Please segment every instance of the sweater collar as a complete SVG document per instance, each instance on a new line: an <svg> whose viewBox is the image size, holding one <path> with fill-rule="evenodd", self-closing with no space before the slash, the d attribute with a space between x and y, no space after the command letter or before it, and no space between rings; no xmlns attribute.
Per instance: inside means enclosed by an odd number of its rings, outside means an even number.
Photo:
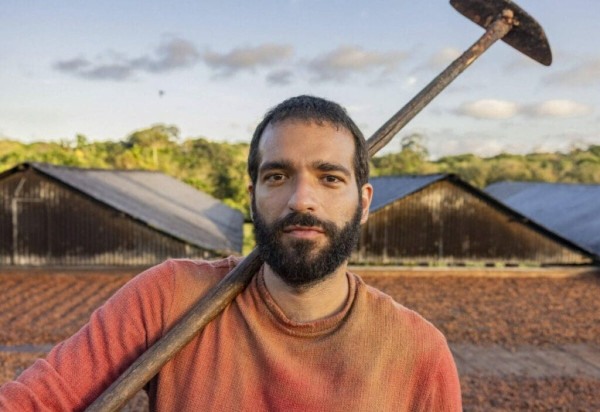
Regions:
<svg viewBox="0 0 600 412"><path fill-rule="evenodd" d="M314 321L308 322L298 322L288 318L274 300L267 288L264 279L264 264L260 270L257 276L254 277L254 283L260 299L269 315L277 326L279 328L292 335L303 337L314 337L326 334L334 331L343 323L349 312L355 300L357 287L355 277L347 272L346 274L348 281L349 289L347 298L345 303L341 310L328 317Z"/></svg>

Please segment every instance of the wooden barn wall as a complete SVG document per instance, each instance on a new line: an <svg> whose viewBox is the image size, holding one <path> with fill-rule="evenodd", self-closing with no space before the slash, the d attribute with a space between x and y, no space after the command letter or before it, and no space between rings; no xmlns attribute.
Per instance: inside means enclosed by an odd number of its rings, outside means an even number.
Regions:
<svg viewBox="0 0 600 412"><path fill-rule="evenodd" d="M127 266L152 265L170 257L208 258L213 257L213 253L190 245L154 230L120 212L98 203L76 191L68 188L31 169L8 176L0 182L0 265L67 266Z"/></svg>
<svg viewBox="0 0 600 412"><path fill-rule="evenodd" d="M573 250L517 221L491 204L449 181L439 181L421 191L390 204L370 215L368 222L363 226L358 247L352 258L352 262L376 264L415 264L439 262L451 263L490 262L498 263L569 264L589 263L590 259L577 251Z"/></svg>

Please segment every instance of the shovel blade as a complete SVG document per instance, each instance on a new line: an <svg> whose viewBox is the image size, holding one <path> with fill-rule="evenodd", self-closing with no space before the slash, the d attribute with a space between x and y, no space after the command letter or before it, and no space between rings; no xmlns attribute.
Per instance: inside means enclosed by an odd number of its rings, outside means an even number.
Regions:
<svg viewBox="0 0 600 412"><path fill-rule="evenodd" d="M543 29L530 15L510 0L450 0L450 4L458 11L466 17L485 29L496 19L501 15L503 10L508 9L513 10L515 21L517 22L502 40L513 47L541 64L548 66L552 63L552 55L548 41Z"/></svg>

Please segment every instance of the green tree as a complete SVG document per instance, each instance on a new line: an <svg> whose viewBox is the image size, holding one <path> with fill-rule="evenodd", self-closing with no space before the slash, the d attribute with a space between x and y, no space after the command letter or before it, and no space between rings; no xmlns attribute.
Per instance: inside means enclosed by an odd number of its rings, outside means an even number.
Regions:
<svg viewBox="0 0 600 412"><path fill-rule="evenodd" d="M26 161L51 163L61 165L86 167L158 170L183 181L242 211L249 217L249 203L247 191L246 161L249 148L245 143L216 142L203 137L181 140L179 131L175 126L156 125L134 132L121 141L107 141L95 142L78 133L74 139L55 142L36 142L27 144L12 140L0 140L0 172ZM477 187L484 187L493 182L505 180L594 183L600 185L600 145L592 145L587 148L575 147L567 153L533 153L525 155L506 154L485 158L470 154L443 157L435 161L429 161L424 137L418 133L402 137L399 151L371 159L372 175L422 174L427 173L454 173Z"/></svg>
<svg viewBox="0 0 600 412"><path fill-rule="evenodd" d="M428 153L425 144L425 139L423 135L415 133L401 138L401 152L389 154L379 157L372 158L373 171L372 175L395 175L408 174L431 173L432 169L427 161Z"/></svg>
<svg viewBox="0 0 600 412"><path fill-rule="evenodd" d="M159 154L167 154L176 144L179 139L180 132L178 128L174 126L168 126L160 124L146 129L139 130L128 136L125 142L125 146L132 152L134 158L139 165L145 168L151 168L155 170L160 169Z"/></svg>

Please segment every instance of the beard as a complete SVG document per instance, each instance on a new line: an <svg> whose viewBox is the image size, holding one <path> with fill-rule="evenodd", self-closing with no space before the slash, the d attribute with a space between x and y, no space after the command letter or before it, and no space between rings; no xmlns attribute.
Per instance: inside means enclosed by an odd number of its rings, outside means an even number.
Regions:
<svg viewBox="0 0 600 412"><path fill-rule="evenodd" d="M295 287L306 287L320 282L337 269L349 258L358 241L360 232L361 208L359 203L352 218L341 228L331 221L320 220L312 214L293 212L268 225L258 211L253 199L251 206L254 219L255 236L260 256L287 285ZM290 239L283 241L284 228L292 225L318 227L323 231L327 239L327 243L319 249L316 241L307 239Z"/></svg>

